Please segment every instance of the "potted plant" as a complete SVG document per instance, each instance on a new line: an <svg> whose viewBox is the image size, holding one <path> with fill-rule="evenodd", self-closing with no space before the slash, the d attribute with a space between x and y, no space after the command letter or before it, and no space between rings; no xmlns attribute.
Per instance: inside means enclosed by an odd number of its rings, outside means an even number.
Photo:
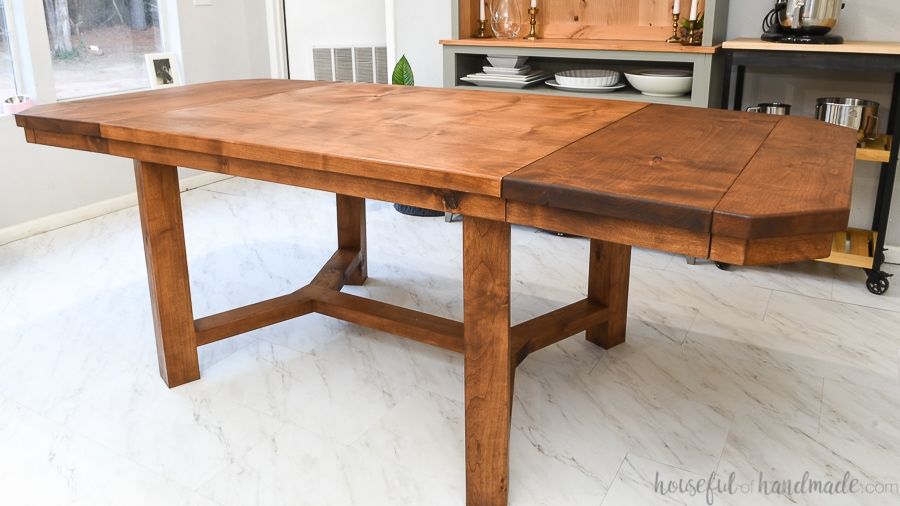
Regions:
<svg viewBox="0 0 900 506"><path fill-rule="evenodd" d="M395 66L392 76L392 84L397 85L414 86L414 76L410 65L404 54ZM414 216L429 217L444 216L445 212L441 211L394 203L395 210L403 214Z"/></svg>

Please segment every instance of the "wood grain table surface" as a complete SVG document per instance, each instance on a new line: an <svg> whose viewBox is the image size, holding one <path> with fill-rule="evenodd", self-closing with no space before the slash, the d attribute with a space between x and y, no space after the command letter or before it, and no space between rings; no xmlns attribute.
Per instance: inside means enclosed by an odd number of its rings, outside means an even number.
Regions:
<svg viewBox="0 0 900 506"><path fill-rule="evenodd" d="M847 227L857 132L811 119L586 98L385 85L277 80L253 80L209 83L37 106L16 116L29 142L133 158L161 377L171 388L200 378L197 347L314 311L465 354L466 462L467 504L499 505L508 503L509 427L515 367L530 353L583 331L586 339L606 349L625 341L631 246L635 245L737 264L771 263L824 257L830 253L833 234ZM292 293L202 318L193 315L176 167L185 167L328 191L336 194L338 250L309 285ZM463 214L463 322L459 322L343 293L342 286L364 283L367 277L365 201L369 198ZM581 235L590 238L585 299L515 326L510 323L510 223Z"/></svg>

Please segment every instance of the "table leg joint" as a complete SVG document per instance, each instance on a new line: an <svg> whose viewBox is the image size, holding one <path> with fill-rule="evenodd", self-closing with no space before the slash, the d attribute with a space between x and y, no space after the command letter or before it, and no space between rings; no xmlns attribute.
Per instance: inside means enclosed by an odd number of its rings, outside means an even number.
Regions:
<svg viewBox="0 0 900 506"><path fill-rule="evenodd" d="M584 299L514 326L511 330L511 343L510 348L517 365L521 363L529 354L581 332L605 323L609 317L609 308L588 299Z"/></svg>

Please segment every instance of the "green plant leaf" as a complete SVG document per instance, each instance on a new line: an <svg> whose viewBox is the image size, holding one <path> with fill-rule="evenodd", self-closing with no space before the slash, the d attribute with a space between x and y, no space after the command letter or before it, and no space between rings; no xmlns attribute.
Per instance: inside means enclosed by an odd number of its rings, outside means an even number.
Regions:
<svg viewBox="0 0 900 506"><path fill-rule="evenodd" d="M397 85L401 85L414 86L414 76L410 65L404 54L397 63L393 71L392 78L392 84Z"/></svg>
<svg viewBox="0 0 900 506"><path fill-rule="evenodd" d="M695 29L702 29L704 22L704 13L700 13L695 23ZM688 19L683 19L679 22L684 28L688 28L690 23Z"/></svg>

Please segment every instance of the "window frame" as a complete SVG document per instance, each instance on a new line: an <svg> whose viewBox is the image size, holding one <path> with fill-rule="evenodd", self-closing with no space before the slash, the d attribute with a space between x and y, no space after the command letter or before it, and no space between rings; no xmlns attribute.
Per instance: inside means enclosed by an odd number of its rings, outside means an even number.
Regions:
<svg viewBox="0 0 900 506"><path fill-rule="evenodd" d="M3 21L6 27L8 48L10 53L11 67L13 78L13 91L15 95L21 94L24 87L20 70L21 66L20 61L20 51L18 46L17 33L13 21L13 17L14 9L11 1L5 0L0 0L4 7L4 17Z"/></svg>

